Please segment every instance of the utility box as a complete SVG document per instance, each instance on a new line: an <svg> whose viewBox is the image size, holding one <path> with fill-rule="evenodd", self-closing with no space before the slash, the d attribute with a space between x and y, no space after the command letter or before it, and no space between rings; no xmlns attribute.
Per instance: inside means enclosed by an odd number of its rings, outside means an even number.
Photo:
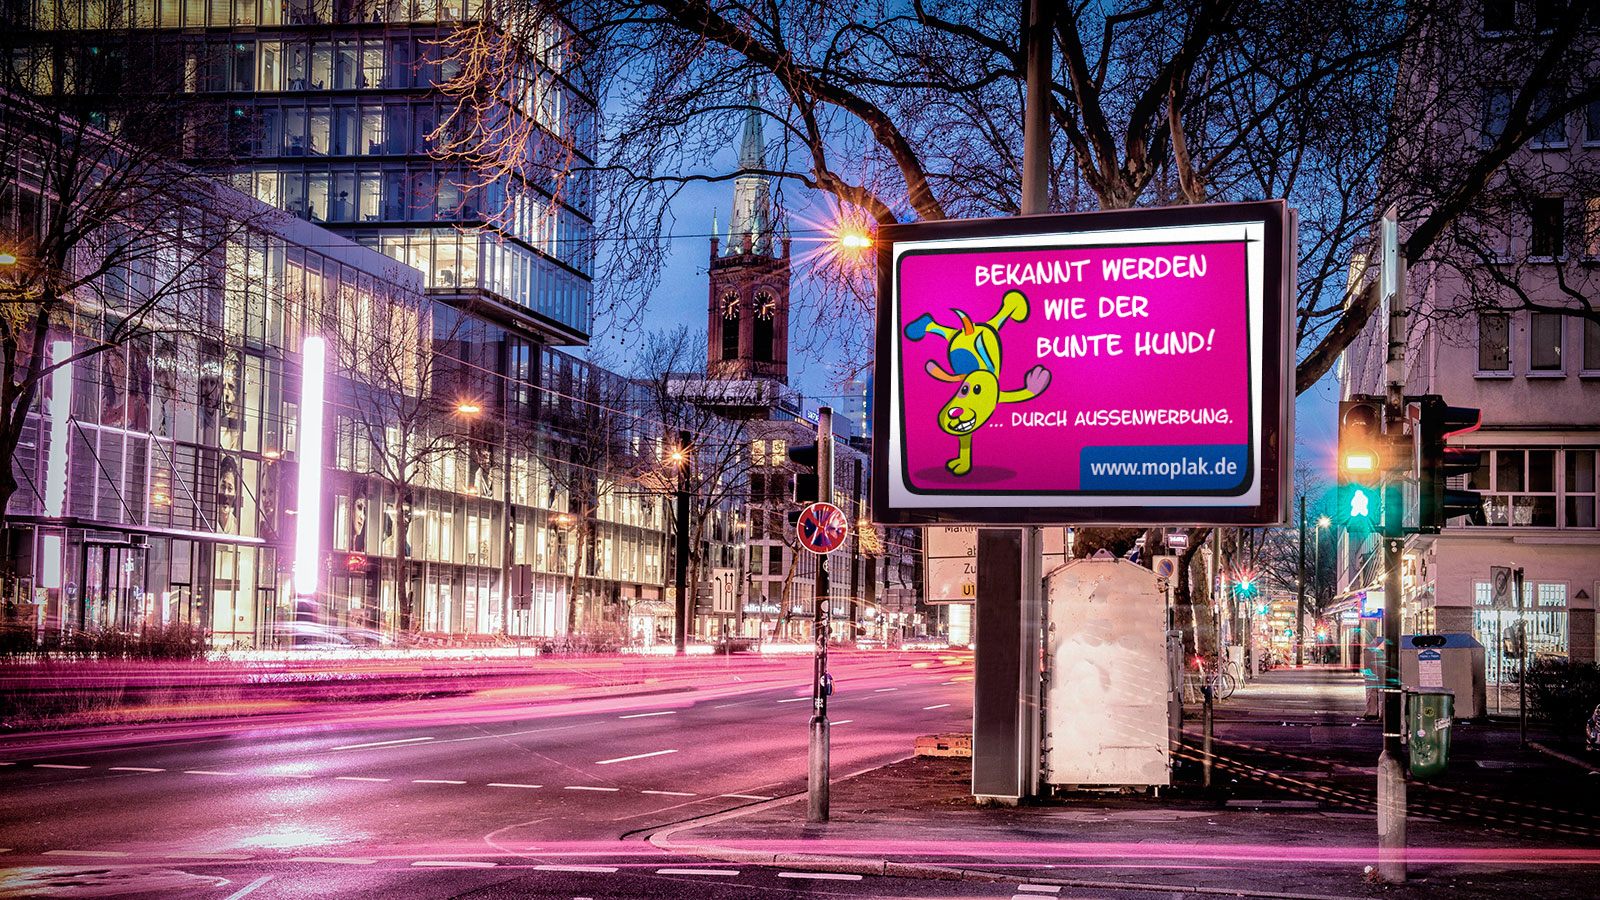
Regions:
<svg viewBox="0 0 1600 900"><path fill-rule="evenodd" d="M1045 580L1049 624L1046 637L1047 669L1044 696L1044 743L1042 781L1050 785L1077 787L1167 785L1171 783L1169 737L1169 701L1172 696L1164 597L1154 573L1123 559L1075 560L1050 572Z"/></svg>
<svg viewBox="0 0 1600 900"><path fill-rule="evenodd" d="M1416 691L1442 691L1454 694L1454 713L1465 719L1483 718L1486 714L1485 649L1470 633L1444 634L1403 635L1401 639L1401 682L1404 689Z"/></svg>

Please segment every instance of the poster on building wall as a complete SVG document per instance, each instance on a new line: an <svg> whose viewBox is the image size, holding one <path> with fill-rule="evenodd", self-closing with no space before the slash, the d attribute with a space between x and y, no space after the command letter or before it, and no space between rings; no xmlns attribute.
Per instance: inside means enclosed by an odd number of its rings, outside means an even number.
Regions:
<svg viewBox="0 0 1600 900"><path fill-rule="evenodd" d="M874 432L886 438L876 447L874 513L880 522L1278 524L1283 519L1287 473L1281 450L1292 442L1293 213L1280 200L1272 202L889 226L881 230L877 377Z"/></svg>

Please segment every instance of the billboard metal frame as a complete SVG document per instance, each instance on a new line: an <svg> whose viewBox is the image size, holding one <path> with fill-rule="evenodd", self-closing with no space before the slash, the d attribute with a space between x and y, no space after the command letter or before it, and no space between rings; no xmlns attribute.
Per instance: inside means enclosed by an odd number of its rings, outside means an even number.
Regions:
<svg viewBox="0 0 1600 900"><path fill-rule="evenodd" d="M1283 200L885 225L877 233L878 293L876 353L874 368L872 513L876 523L896 525L958 524L1019 526L1054 524L1101 525L1195 525L1266 526L1286 523L1292 478L1296 229L1295 214ZM1129 232L1130 240L1141 230L1258 223L1264 232L1260 357L1254 361L1261 382L1260 421L1252 450L1259 458L1259 502L1241 505L1223 496L1212 506L1190 497L1190 505L1096 505L1052 503L1050 495L1038 495L1034 505L893 506L890 493L892 453L904 442L902 398L896 371L900 338L893 290L897 243L1100 233ZM982 496L975 491L963 491L962 497Z"/></svg>

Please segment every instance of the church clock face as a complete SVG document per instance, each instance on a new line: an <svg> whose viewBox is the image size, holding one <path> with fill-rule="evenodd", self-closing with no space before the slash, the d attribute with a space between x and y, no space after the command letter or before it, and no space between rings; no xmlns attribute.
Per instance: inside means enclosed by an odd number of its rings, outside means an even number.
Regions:
<svg viewBox="0 0 1600 900"><path fill-rule="evenodd" d="M774 316L776 311L776 300L770 292L762 291L756 294L754 300L755 312L759 318L771 320Z"/></svg>
<svg viewBox="0 0 1600 900"><path fill-rule="evenodd" d="M721 299L722 313L725 318L730 319L737 319L739 316L739 298L735 291L729 290L723 294Z"/></svg>

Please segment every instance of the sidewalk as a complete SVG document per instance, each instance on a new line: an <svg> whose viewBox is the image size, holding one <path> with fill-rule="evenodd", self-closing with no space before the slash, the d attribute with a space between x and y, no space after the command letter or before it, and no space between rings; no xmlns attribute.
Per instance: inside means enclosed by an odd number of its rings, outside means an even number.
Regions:
<svg viewBox="0 0 1600 900"><path fill-rule="evenodd" d="M1526 899L1600 897L1600 777L1531 749L1519 749L1515 726L1499 722L1458 729L1450 771L1433 784L1410 782L1409 883L1383 886L1364 878L1364 867L1376 862L1375 774L1381 729L1365 720L1359 675L1327 668L1276 670L1241 688L1217 713L1216 790L1199 791L1197 754L1187 748L1179 761L1178 786L1157 799L1141 794L1077 793L1018 808L980 808L970 799L970 762L963 759L913 759L833 782L829 823L808 826L804 793L657 831L650 840L666 849L733 861L839 871L1270 897L1420 897L1446 890L1463 897L1502 900L1509 889ZM1197 747L1199 723L1186 720L1186 747Z"/></svg>

